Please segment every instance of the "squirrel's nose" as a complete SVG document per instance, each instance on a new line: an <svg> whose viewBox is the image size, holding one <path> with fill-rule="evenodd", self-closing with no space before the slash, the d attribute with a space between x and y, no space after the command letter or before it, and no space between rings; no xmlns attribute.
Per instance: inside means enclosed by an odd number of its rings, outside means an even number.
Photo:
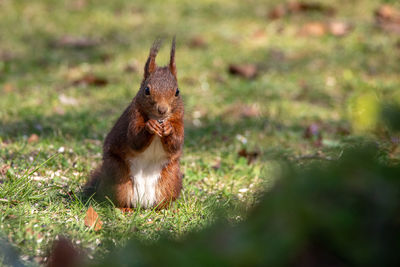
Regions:
<svg viewBox="0 0 400 267"><path fill-rule="evenodd" d="M168 111L168 107L166 106L158 106L158 109L157 107L159 114L163 115Z"/></svg>

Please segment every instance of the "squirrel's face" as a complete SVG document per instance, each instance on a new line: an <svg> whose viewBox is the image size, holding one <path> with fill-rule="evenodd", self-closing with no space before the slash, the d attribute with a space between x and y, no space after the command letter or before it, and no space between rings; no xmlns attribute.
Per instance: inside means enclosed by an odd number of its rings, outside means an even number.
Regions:
<svg viewBox="0 0 400 267"><path fill-rule="evenodd" d="M167 67L158 67L155 61L155 59L161 44L160 40L156 40L150 50L150 53L144 68L144 78L137 96L137 103L141 109L150 119L163 120L167 118L174 113L176 109L182 106L181 98L179 92L177 81L177 72L175 62L175 37L172 42L170 57L170 61Z"/></svg>
<svg viewBox="0 0 400 267"><path fill-rule="evenodd" d="M140 105L142 109L150 119L163 120L169 117L170 115L180 103L181 99L179 90L177 82L175 76L173 75L168 67L158 67L143 83L139 92L140 98Z"/></svg>

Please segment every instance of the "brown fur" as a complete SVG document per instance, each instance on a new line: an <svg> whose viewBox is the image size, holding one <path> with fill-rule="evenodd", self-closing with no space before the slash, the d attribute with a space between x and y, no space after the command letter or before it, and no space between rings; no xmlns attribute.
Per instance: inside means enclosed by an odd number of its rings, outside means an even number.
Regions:
<svg viewBox="0 0 400 267"><path fill-rule="evenodd" d="M175 37L172 44L170 62L167 67L157 67L155 59L161 43L157 40L152 47L144 69L144 77L138 93L117 121L107 136L103 146L103 161L101 166L94 170L85 188L88 194L95 193L95 197L99 199L110 198L117 207L128 208L132 206L128 199L133 193L132 180L136 177L131 177L128 160L144 151L151 143L156 135L160 136L162 145L167 154L168 161L163 167L156 189L157 202L156 207L167 207L170 202L178 199L182 186L182 177L179 160L181 155L184 137L183 114L184 110L181 96L175 96L178 87L175 60ZM147 86L150 90L150 95L144 94ZM167 111L161 115L160 110ZM162 120L161 124L158 120Z"/></svg>

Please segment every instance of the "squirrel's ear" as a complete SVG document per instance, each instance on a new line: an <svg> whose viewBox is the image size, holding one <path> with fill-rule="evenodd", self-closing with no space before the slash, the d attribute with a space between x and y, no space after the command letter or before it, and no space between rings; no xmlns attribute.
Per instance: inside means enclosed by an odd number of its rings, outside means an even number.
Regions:
<svg viewBox="0 0 400 267"><path fill-rule="evenodd" d="M145 80L152 72L154 72L157 66L155 60L156 57L159 50L161 46L161 41L160 39L156 39L153 44L150 50L149 56L146 62L144 70L144 76Z"/></svg>
<svg viewBox="0 0 400 267"><path fill-rule="evenodd" d="M172 74L177 78L177 71L175 61L175 37L174 35L172 42L171 50L170 55L170 60L169 67Z"/></svg>

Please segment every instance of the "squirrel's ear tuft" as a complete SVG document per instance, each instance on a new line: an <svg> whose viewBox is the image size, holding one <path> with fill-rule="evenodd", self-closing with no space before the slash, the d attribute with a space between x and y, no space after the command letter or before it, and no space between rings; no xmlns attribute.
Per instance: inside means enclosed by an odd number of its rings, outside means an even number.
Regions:
<svg viewBox="0 0 400 267"><path fill-rule="evenodd" d="M172 74L177 78L177 71L175 61L175 37L174 35L172 42L171 50L170 55L170 60L169 67Z"/></svg>
<svg viewBox="0 0 400 267"><path fill-rule="evenodd" d="M156 39L153 44L150 50L149 56L146 62L144 70L144 76L145 80L152 72L154 72L157 66L155 60L155 59L160 48L162 43L161 39Z"/></svg>

